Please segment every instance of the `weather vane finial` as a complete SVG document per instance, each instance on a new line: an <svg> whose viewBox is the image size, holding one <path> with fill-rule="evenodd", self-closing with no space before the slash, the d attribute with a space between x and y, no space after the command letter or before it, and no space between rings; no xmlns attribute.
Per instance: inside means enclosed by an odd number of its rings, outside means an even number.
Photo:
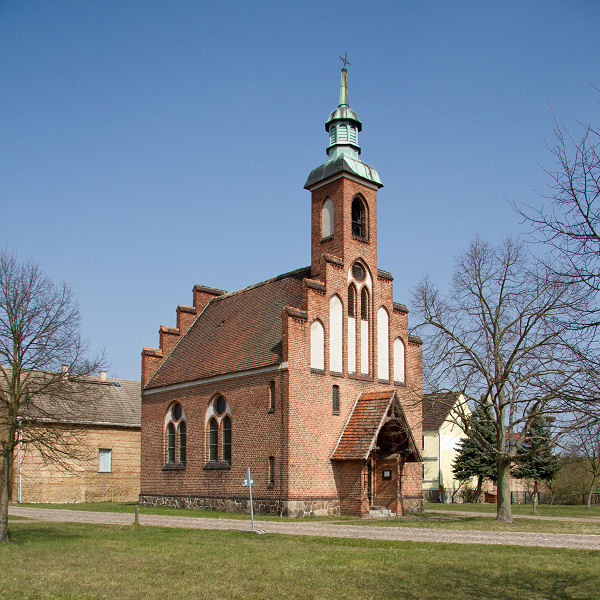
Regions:
<svg viewBox="0 0 600 600"><path fill-rule="evenodd" d="M339 57L341 61L342 60L344 67L343 65L343 69L346 69L347 66L351 66L351 64L347 57L347 53L346 51L343 57L341 56Z"/></svg>

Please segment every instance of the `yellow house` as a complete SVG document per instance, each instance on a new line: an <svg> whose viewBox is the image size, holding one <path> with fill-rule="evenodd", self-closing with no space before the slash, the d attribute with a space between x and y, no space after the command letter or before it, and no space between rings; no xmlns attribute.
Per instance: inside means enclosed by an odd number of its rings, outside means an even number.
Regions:
<svg viewBox="0 0 600 600"><path fill-rule="evenodd" d="M466 436L458 424L463 418L471 413L469 408L462 395L454 393L439 393L437 394L424 394L422 408L423 448L422 456L423 460L423 494L424 500L434 502L450 502L459 500L454 496L459 487L459 483L454 477L452 466L456 456L458 443Z"/></svg>
<svg viewBox="0 0 600 600"><path fill-rule="evenodd" d="M25 406L20 414L20 437L31 439L50 434L74 444L77 455L65 457L59 465L56 459L48 459L38 445L31 443L18 444L13 456L12 488L11 495L14 502L72 503L96 501L136 501L139 494L140 468L141 402L139 381L107 378L106 372L101 371L98 377L89 377L77 388L82 397L79 410L60 414L60 408L42 398L38 400L37 411L41 408L46 416L31 415Z"/></svg>

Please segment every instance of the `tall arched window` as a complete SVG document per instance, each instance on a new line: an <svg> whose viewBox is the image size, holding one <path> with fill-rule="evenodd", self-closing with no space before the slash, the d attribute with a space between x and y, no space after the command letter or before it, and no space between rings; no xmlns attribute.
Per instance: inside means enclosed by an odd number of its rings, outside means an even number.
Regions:
<svg viewBox="0 0 600 600"><path fill-rule="evenodd" d="M231 464L231 422L230 417L226 416L223 420L223 461Z"/></svg>
<svg viewBox="0 0 600 600"><path fill-rule="evenodd" d="M177 460L182 466L186 462L186 428L185 415L181 403L175 402L169 406L164 421L166 440L166 464L173 465Z"/></svg>
<svg viewBox="0 0 600 600"><path fill-rule="evenodd" d="M367 238L365 208L363 202L358 197L353 200L351 209L352 225L352 234L357 237L363 238Z"/></svg>
<svg viewBox="0 0 600 600"><path fill-rule="evenodd" d="M324 330L323 326L319 320L315 320L311 325L311 340L310 344L311 348L310 363L311 368L322 370L324 370Z"/></svg>
<svg viewBox="0 0 600 600"><path fill-rule="evenodd" d="M350 284L348 291L348 317L356 317L356 288L354 284Z"/></svg>
<svg viewBox="0 0 600 600"><path fill-rule="evenodd" d="M214 417L210 419L209 428L209 460L212 462L218 462L218 423Z"/></svg>
<svg viewBox="0 0 600 600"><path fill-rule="evenodd" d="M179 463L186 463L186 424L184 420L179 426Z"/></svg>
<svg viewBox="0 0 600 600"><path fill-rule="evenodd" d="M339 296L335 295L330 298L330 320L329 325L330 329L329 340L329 358L330 362L329 367L330 371L341 373L343 368L342 362L343 360L343 306Z"/></svg>
<svg viewBox="0 0 600 600"><path fill-rule="evenodd" d="M209 403L205 419L207 426L208 454L208 463L216 463L206 465L210 469L227 469L231 466L232 448L232 432L231 409L230 405L223 395L217 394Z"/></svg>
<svg viewBox="0 0 600 600"><path fill-rule="evenodd" d="M167 463L175 463L175 428L173 423L169 423L167 430Z"/></svg>
<svg viewBox="0 0 600 600"><path fill-rule="evenodd" d="M351 283L348 288L348 302L347 335L347 339L348 343L347 347L348 371L350 373L356 373L356 309L357 293L355 283Z"/></svg>
<svg viewBox="0 0 600 600"><path fill-rule="evenodd" d="M361 319L367 321L369 318L369 293L366 286L361 289Z"/></svg>
<svg viewBox="0 0 600 600"><path fill-rule="evenodd" d="M369 318L370 314L369 301L369 292L367 287L363 286L361 290L361 310L360 333L360 357L361 361L360 372L363 374L369 374L369 343L370 338L369 327Z"/></svg>
<svg viewBox="0 0 600 600"><path fill-rule="evenodd" d="M403 342L399 336L394 341L393 349L394 353L393 359L394 371L394 380L397 382L404 383L405 379L405 347Z"/></svg>
<svg viewBox="0 0 600 600"><path fill-rule="evenodd" d="M334 208L333 201L329 198L325 200L322 208L321 217L321 234L322 238L325 238L334 235Z"/></svg>

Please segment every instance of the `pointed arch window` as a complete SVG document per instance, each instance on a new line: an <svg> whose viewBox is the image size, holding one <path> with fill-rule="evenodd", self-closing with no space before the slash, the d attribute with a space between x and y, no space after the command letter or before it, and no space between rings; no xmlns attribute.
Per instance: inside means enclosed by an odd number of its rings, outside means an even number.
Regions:
<svg viewBox="0 0 600 600"><path fill-rule="evenodd" d="M350 284L348 288L348 316L354 318L356 315L356 287L354 284Z"/></svg>
<svg viewBox="0 0 600 600"><path fill-rule="evenodd" d="M209 428L209 461L214 462L218 462L218 423L214 417L210 419Z"/></svg>
<svg viewBox="0 0 600 600"><path fill-rule="evenodd" d="M178 468L184 468L186 460L186 427L185 414L182 406L178 401L169 406L164 420L166 449L165 463L165 468L169 469Z"/></svg>
<svg viewBox="0 0 600 600"><path fill-rule="evenodd" d="M231 464L231 421L228 415L223 420L223 461Z"/></svg>
<svg viewBox="0 0 600 600"><path fill-rule="evenodd" d="M179 463L186 463L186 424L184 420L179 426Z"/></svg>
<svg viewBox="0 0 600 600"><path fill-rule="evenodd" d="M352 235L363 239L367 237L366 222L366 213L364 204L359 197L353 199L351 210L352 226Z"/></svg>
<svg viewBox="0 0 600 600"><path fill-rule="evenodd" d="M167 463L175 463L175 428L173 423L169 423L167 430Z"/></svg>
<svg viewBox="0 0 600 600"><path fill-rule="evenodd" d="M361 319L367 321L368 321L369 317L369 294L368 290L365 285L361 290Z"/></svg>
<svg viewBox="0 0 600 600"><path fill-rule="evenodd" d="M205 421L207 427L206 432L206 440L208 455L208 460L204 468L209 470L218 469L229 469L231 465L232 455L232 431L231 408L229 403L223 395L217 394L210 402L208 406Z"/></svg>

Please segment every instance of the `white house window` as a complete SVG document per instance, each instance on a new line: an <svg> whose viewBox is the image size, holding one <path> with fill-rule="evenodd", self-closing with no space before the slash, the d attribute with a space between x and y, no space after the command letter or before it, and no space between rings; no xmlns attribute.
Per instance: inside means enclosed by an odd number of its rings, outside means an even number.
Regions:
<svg viewBox="0 0 600 600"><path fill-rule="evenodd" d="M99 449L99 467L98 472L111 472L111 449Z"/></svg>

